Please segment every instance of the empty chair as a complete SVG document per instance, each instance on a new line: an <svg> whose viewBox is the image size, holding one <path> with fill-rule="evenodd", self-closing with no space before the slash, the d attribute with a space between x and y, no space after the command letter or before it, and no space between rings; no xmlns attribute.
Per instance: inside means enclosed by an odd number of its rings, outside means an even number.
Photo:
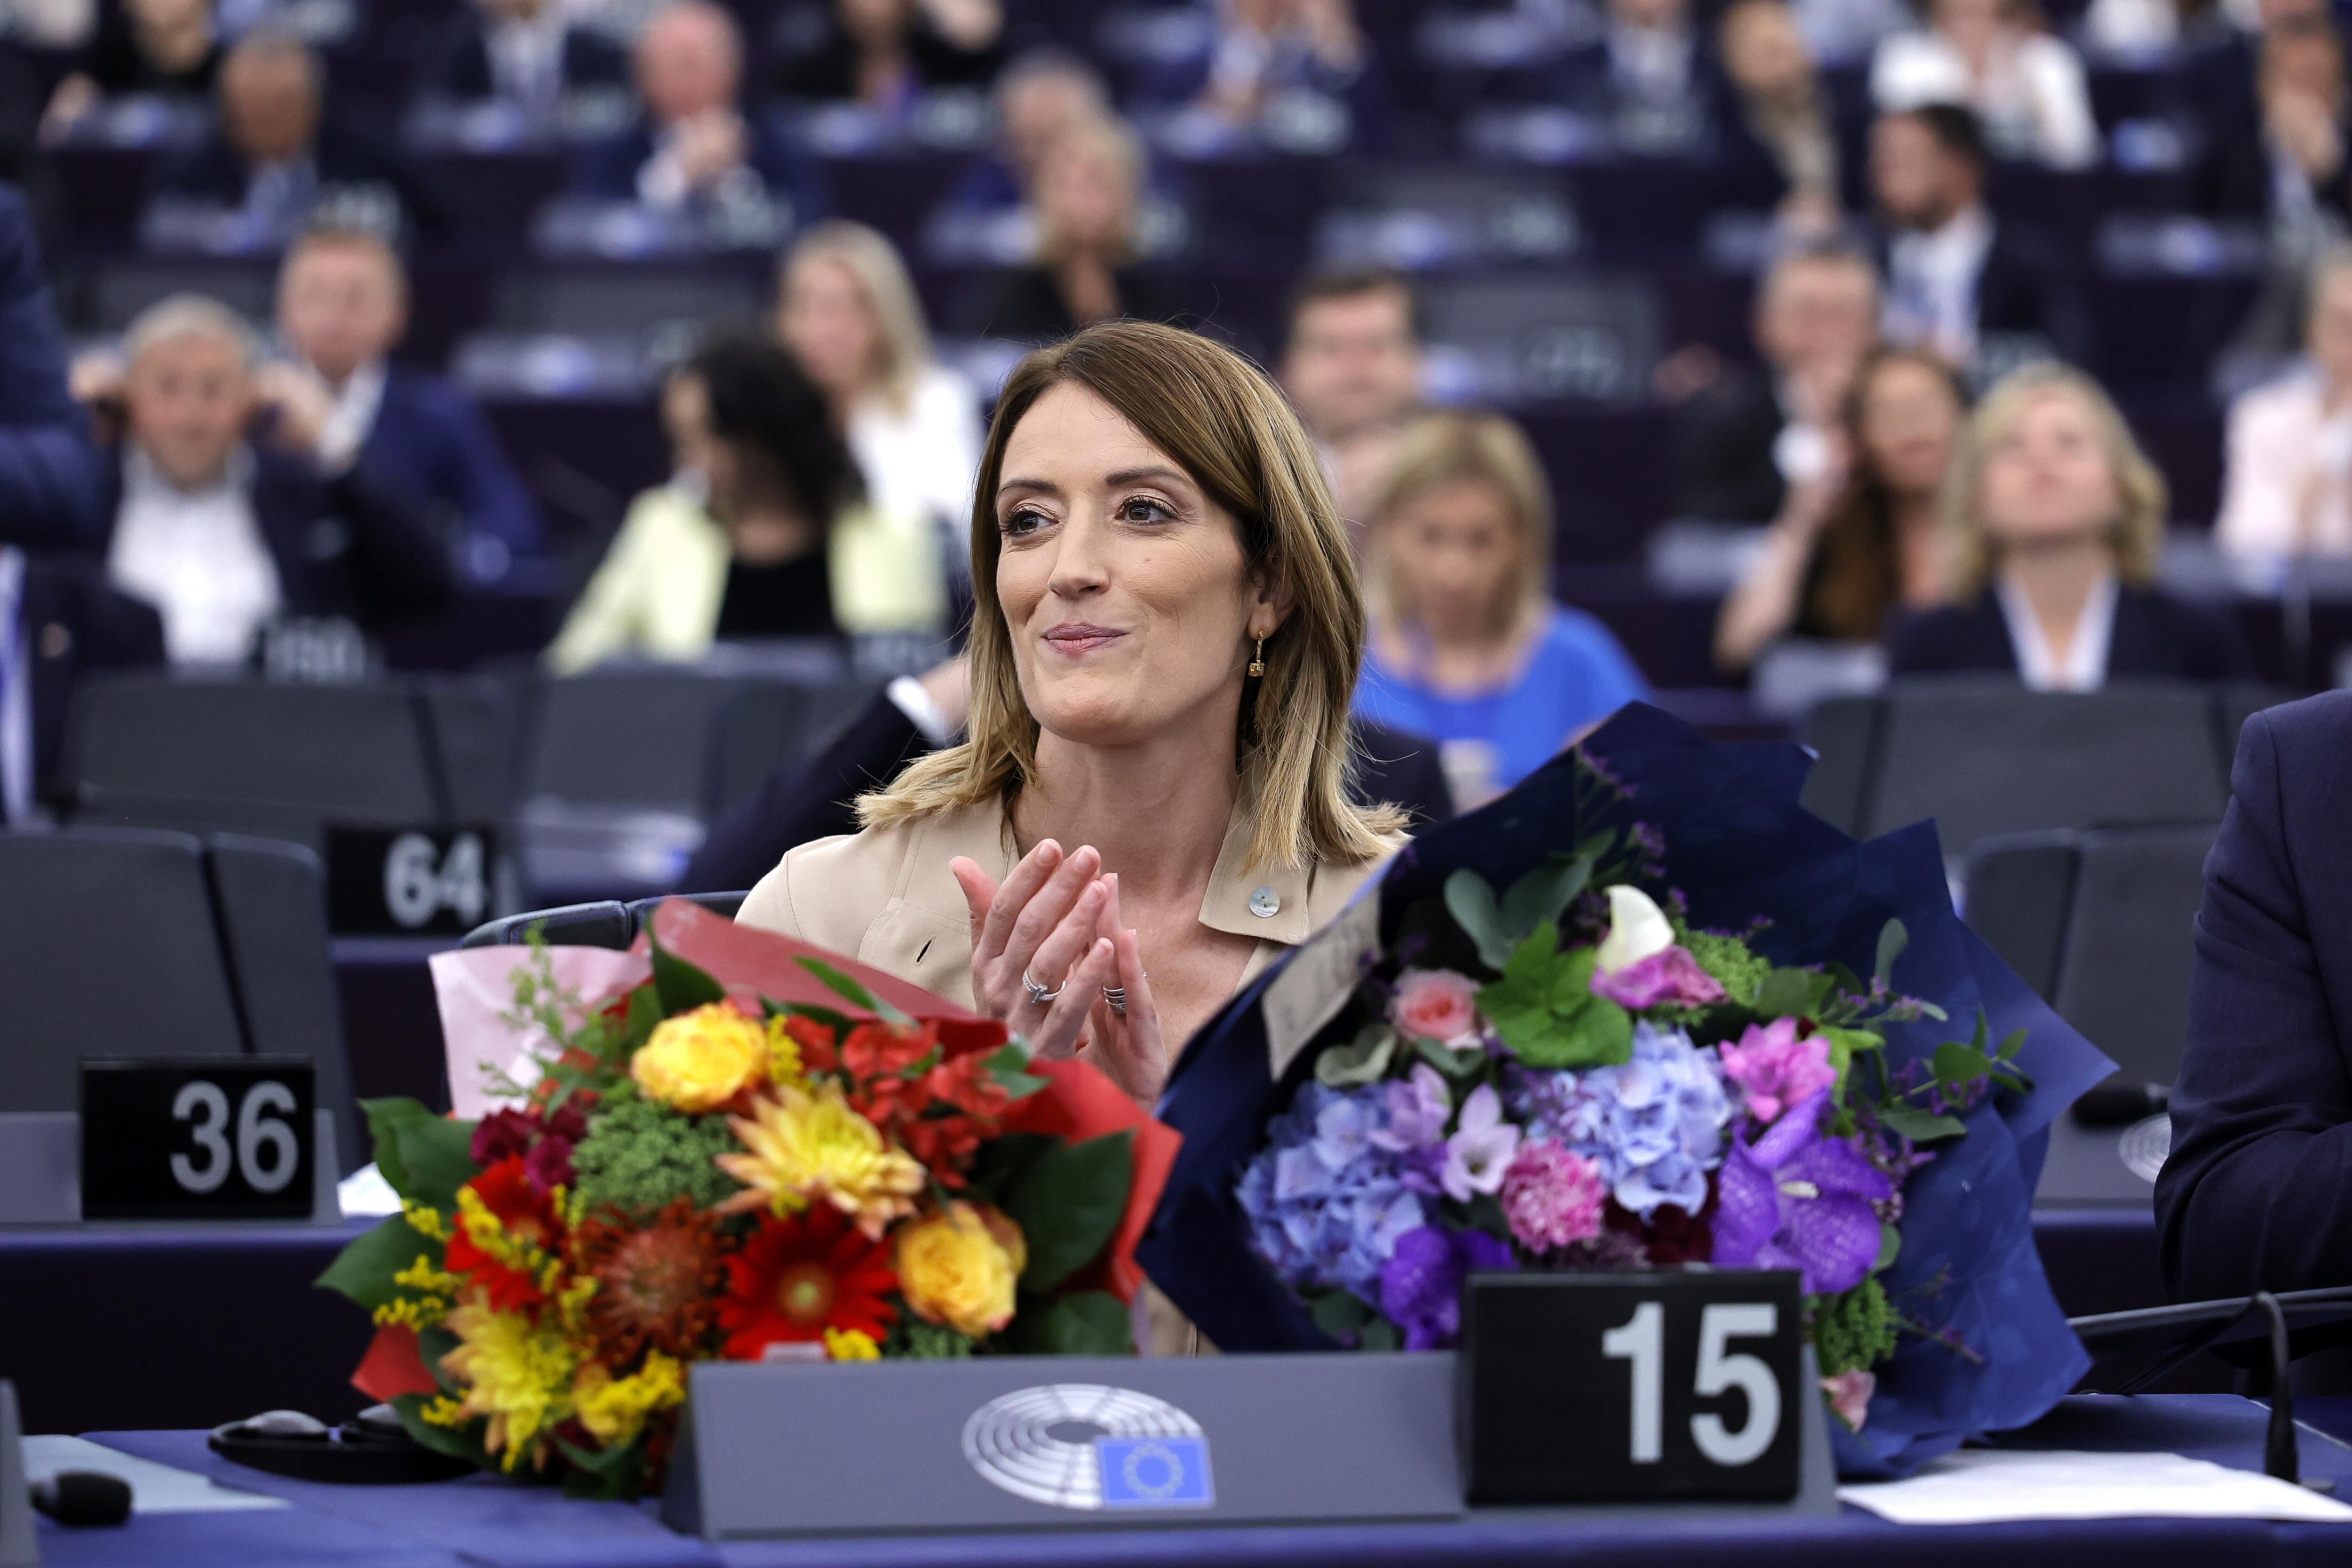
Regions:
<svg viewBox="0 0 2352 1568"><path fill-rule="evenodd" d="M531 931L538 927L548 944L600 947L619 951L627 948L663 898L649 898L625 904L613 900L602 900L512 915L483 924L467 934L461 945L467 948L521 944L529 941ZM710 911L732 919L749 890L679 895Z"/></svg>
<svg viewBox="0 0 2352 1568"><path fill-rule="evenodd" d="M724 704L713 731L705 794L705 816L712 820L754 791L774 772L797 766L828 744L840 730L874 699L874 682L849 680L808 686L758 685L737 692Z"/></svg>

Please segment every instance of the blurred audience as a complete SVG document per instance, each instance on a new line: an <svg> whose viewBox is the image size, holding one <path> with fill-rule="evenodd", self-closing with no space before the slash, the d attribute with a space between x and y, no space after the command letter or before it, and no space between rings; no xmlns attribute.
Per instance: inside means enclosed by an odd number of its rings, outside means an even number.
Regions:
<svg viewBox="0 0 2352 1568"><path fill-rule="evenodd" d="M1824 438L1819 468L1790 487L1759 555L1723 605L1716 634L1717 666L1733 673L1749 668L1768 647L1784 637L1837 643L1875 643L1899 612L1932 610L1945 600L1945 552L1936 504L1952 450L1968 411L1966 390L1946 362L1921 350L1880 349L1864 361L1843 399L1841 418Z"/></svg>
<svg viewBox="0 0 2352 1568"><path fill-rule="evenodd" d="M1796 19L1811 55L1824 63L1864 62L1882 38L1916 26L1917 14L1906 0L1790 0Z"/></svg>
<svg viewBox="0 0 2352 1568"><path fill-rule="evenodd" d="M2216 0L2093 0L2084 15L2080 36L2084 46L2093 51L2147 60L2161 60L2176 52L2223 43L2237 29L2231 10L2253 10L2252 5Z"/></svg>
<svg viewBox="0 0 2352 1568"><path fill-rule="evenodd" d="M1360 718L1438 741L1454 800L1468 810L1517 782L1566 745L1574 734L1648 691L1643 679L1611 633L1596 618L1554 603L1549 593L1551 513L1549 491L1534 451L1516 425L1500 416L1446 413L1431 416L1405 435L1372 510L1366 581L1370 635L1355 704Z"/></svg>
<svg viewBox="0 0 2352 1568"><path fill-rule="evenodd" d="M1875 270L1866 257L1853 250L1818 245L1791 250L1777 258L1759 284L1749 327L1761 365L1724 374L1687 401L1678 414L1679 511L1685 517L1716 521L1759 522L1777 515L1788 487L1820 477L1831 464L1831 444L1856 368L1877 338L1879 308ZM1751 5L1775 5L1778 0L1748 0Z"/></svg>
<svg viewBox="0 0 2352 1568"><path fill-rule="evenodd" d="M747 118L739 100L742 83L742 43L732 15L711 0L671 0L650 16L637 40L633 67L642 112L635 125L586 150L575 173L575 185L584 194L622 201L634 200L663 213L789 203L794 222L805 224L824 216L828 205L822 172L814 160L759 118Z"/></svg>
<svg viewBox="0 0 2352 1568"><path fill-rule="evenodd" d="M1309 274L1291 293L1279 379L1317 446L1360 556L1370 509L1401 437L1423 408L1423 326L1418 299L1408 278L1387 269L1366 267Z"/></svg>
<svg viewBox="0 0 2352 1568"><path fill-rule="evenodd" d="M967 555L982 437L977 394L965 377L935 363L919 299L896 249L881 233L862 225L834 219L807 231L789 252L780 275L776 324L782 342L825 399L833 424L844 433L875 504L890 514L921 518L944 531L959 565Z"/></svg>
<svg viewBox="0 0 2352 1568"><path fill-rule="evenodd" d="M566 96L594 89L621 89L628 84L628 62L624 49L604 32L573 22L563 0L473 0L473 5L449 24L422 86L427 95L461 101L499 100L516 106L536 122L552 119Z"/></svg>
<svg viewBox="0 0 2352 1568"><path fill-rule="evenodd" d="M1051 142L1038 164L1032 187L1037 230L1037 258L1001 279L978 320L979 335L1031 342L1060 337L1095 321L1120 317L1163 321L1177 313L1171 300L1155 280L1137 268L1135 228L1143 151L1131 131L1114 120L1083 120Z"/></svg>
<svg viewBox="0 0 2352 1568"><path fill-rule="evenodd" d="M2030 689L2094 691L2112 679L2155 678L2209 681L2250 677L2252 668L2233 625L2153 585L2167 522L2165 479L2136 445L2120 414L2096 384L2078 372L2051 363L2015 371L1990 391L1964 430L1939 501L1949 561L1949 605L1909 618L1890 633L1889 663L1895 676L1960 672L2014 673Z"/></svg>
<svg viewBox="0 0 2352 1568"><path fill-rule="evenodd" d="M2337 248L2318 265L2310 291L2306 337L2308 363L2293 375L2242 395L2230 409L2222 501L2214 536L2225 550L2246 555L2352 554L2352 250Z"/></svg>
<svg viewBox="0 0 2352 1568"><path fill-rule="evenodd" d="M1839 226L1844 203L1840 127L1834 106L1787 0L1738 0L1724 11L1717 27L1720 58L1730 91L1715 153L1714 184L1719 205L1774 211L1790 230L1809 235L1826 233Z"/></svg>
<svg viewBox="0 0 2352 1568"><path fill-rule="evenodd" d="M249 328L222 304L186 293L151 306L128 329L120 383L91 386L105 424L119 430L119 460L109 476L100 550L113 584L152 604L162 616L165 647L173 663L240 665L253 654L259 633L282 617L347 620L370 631L442 607L455 587L446 550L428 520L404 489L380 478L315 374L289 364L259 365Z"/></svg>
<svg viewBox="0 0 2352 1568"><path fill-rule="evenodd" d="M1872 133L1871 182L1884 228L1885 289L1884 330L1894 342L1929 347L1958 365L1992 373L2032 357L2079 358L2088 339L2086 320L2062 260L2035 237L1993 216L1983 198L1990 162L1975 115L1964 107L1933 104L1881 115Z"/></svg>
<svg viewBox="0 0 2352 1568"><path fill-rule="evenodd" d="M211 99L225 52L215 31L212 0L123 0L121 6L103 16L98 32L49 98L43 125L44 135L51 140L64 133L109 97L140 94L201 103Z"/></svg>
<svg viewBox="0 0 2352 1568"><path fill-rule="evenodd" d="M290 35L264 29L245 36L226 57L218 79L218 127L206 142L158 170L159 193L236 212L246 234L244 247L257 248L291 240L322 207L334 212L339 222L367 225L383 232L443 232L452 227L452 216L395 149L327 108L323 67L307 45Z"/></svg>
<svg viewBox="0 0 2352 1568"><path fill-rule="evenodd" d="M993 149L981 154L960 178L948 199L949 205L966 210L989 211L1017 207L1029 200L1036 171L1051 144L1074 127L1111 116L1108 90L1099 73L1088 61L1058 47L1045 47L1018 55L997 78L993 96L999 132Z"/></svg>
<svg viewBox="0 0 2352 1568"><path fill-rule="evenodd" d="M2222 41L2190 56L2171 77L2175 111L2189 128L2189 198L2194 209L2213 216L2292 220L2310 203L2345 211L2341 52L2327 0L2259 0L2259 28L2252 33L2229 32Z"/></svg>
<svg viewBox="0 0 2352 1568"><path fill-rule="evenodd" d="M69 547L89 541L99 526L102 464L88 440L88 419L69 392L65 345L26 204L16 189L0 184L0 544L44 548Z"/></svg>
<svg viewBox="0 0 2352 1568"><path fill-rule="evenodd" d="M889 121L903 120L926 90L952 87L984 87L1002 62L1003 12L996 0L833 0L821 11L813 13L812 37L784 60L776 78L776 89L786 97L806 100L854 102Z"/></svg>
<svg viewBox="0 0 2352 1568"><path fill-rule="evenodd" d="M1879 45L1871 66L1871 96L1882 110L1902 110L1945 103L1965 105L1978 114L1989 147L2003 157L2033 160L2061 169L2085 169L2099 161L2101 142L2081 61L2070 45L2042 30L2032 0L1928 0L1927 28L1889 37Z"/></svg>
<svg viewBox="0 0 2352 1568"><path fill-rule="evenodd" d="M1688 0L1608 0L1602 37L1567 53L1557 73L1556 96L1570 109L1608 127L1612 139L1626 151L1652 154L1696 152L1725 117L1729 89L1706 37L1691 18Z"/></svg>
<svg viewBox="0 0 2352 1568"><path fill-rule="evenodd" d="M1355 19L1353 0L1214 0L1215 27L1208 51L1156 68L1137 86L1138 100L1159 104L1183 103L1208 121L1235 130L1265 129L1276 140L1304 141L1318 150L1336 151L1355 137L1376 141L1383 131L1384 88L1371 46ZM1290 123L1269 123L1271 117L1289 116ZM1345 115L1331 116L1330 106L1344 108Z"/></svg>
<svg viewBox="0 0 2352 1568"><path fill-rule="evenodd" d="M70 556L34 554L0 543L0 826L21 826L44 820L46 800L55 793L74 690L83 675L107 669L159 666L165 660L161 619L152 606L108 585L96 563Z"/></svg>
<svg viewBox="0 0 2352 1568"><path fill-rule="evenodd" d="M670 484L638 497L610 549L546 655L551 668L568 674L618 657L692 662L718 642L837 637L845 633L938 631L946 596L933 534L920 518L888 513L872 503L850 450L833 426L824 395L782 347L761 340L727 338L705 346L671 376L664 390L663 412L678 472Z"/></svg>
<svg viewBox="0 0 2352 1568"><path fill-rule="evenodd" d="M334 401L328 440L362 451L379 477L403 484L428 504L451 548L476 582L501 581L516 561L539 557L546 547L537 508L472 398L443 378L390 362L389 356L406 331L409 308L408 283L400 258L382 239L362 231L323 230L306 235L289 254L280 275L277 310L278 331L288 350L323 380Z"/></svg>

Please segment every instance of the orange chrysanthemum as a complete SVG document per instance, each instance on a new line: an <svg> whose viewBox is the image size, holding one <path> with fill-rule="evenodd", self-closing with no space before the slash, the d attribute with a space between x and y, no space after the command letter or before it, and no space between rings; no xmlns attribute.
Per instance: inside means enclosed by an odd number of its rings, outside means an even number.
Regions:
<svg viewBox="0 0 2352 1568"><path fill-rule="evenodd" d="M588 1322L606 1360L614 1366L627 1366L647 1347L682 1360L691 1360L718 1316L714 1299L725 1279L724 1241L715 1217L697 1212L691 1199L681 1195L643 1225L611 1213L586 1219L574 1234L573 1255L575 1270L599 1281L587 1307Z"/></svg>

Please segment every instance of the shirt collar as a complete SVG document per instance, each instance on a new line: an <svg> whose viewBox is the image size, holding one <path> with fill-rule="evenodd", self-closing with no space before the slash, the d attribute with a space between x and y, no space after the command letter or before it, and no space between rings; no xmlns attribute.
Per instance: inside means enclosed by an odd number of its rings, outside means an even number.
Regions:
<svg viewBox="0 0 2352 1568"><path fill-rule="evenodd" d="M242 445L233 450L219 478L211 483L186 489L171 481L136 442L126 443L124 463L124 497L190 504L243 494L249 486L254 464L250 450Z"/></svg>
<svg viewBox="0 0 2352 1568"><path fill-rule="evenodd" d="M2053 648L2045 639L2041 622L2025 593L2004 576L1995 584L1996 598L2010 634L2021 681L2031 689L2045 691L2090 691L2099 689L2105 680L2119 589L2115 574L2103 573L2086 597L2067 648Z"/></svg>

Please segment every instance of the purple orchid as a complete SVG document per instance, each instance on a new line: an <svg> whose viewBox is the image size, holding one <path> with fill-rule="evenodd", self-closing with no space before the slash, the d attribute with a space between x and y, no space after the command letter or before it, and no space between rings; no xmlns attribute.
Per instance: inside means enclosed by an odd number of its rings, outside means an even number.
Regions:
<svg viewBox="0 0 2352 1568"><path fill-rule="evenodd" d="M1424 1226L1401 1235L1379 1280L1381 1310L1404 1332L1406 1349L1415 1351L1444 1348L1454 1343L1460 1331L1462 1289L1466 1275L1474 1269L1500 1270L1517 1267L1509 1244L1484 1232Z"/></svg>
<svg viewBox="0 0 2352 1568"><path fill-rule="evenodd" d="M1823 1137L1820 1128L1829 1095L1823 1090L1794 1107L1752 1143L1735 1141L1720 1172L1712 1263L1721 1268L1798 1268L1806 1294L1834 1294L1853 1288L1867 1277L1879 1254L1882 1237L1875 1204L1890 1196L1893 1184L1850 1140Z"/></svg>
<svg viewBox="0 0 2352 1568"><path fill-rule="evenodd" d="M1521 1129L1504 1121L1501 1100L1492 1085L1481 1084L1462 1105L1456 1132L1447 1141L1444 1162L1438 1175L1444 1194L1457 1202L1468 1202L1475 1193L1492 1194L1499 1190L1517 1149Z"/></svg>
<svg viewBox="0 0 2352 1568"><path fill-rule="evenodd" d="M1634 1012L1666 1005L1686 1007L1703 1006L1724 1000L1726 994L1721 984L1701 968L1689 951L1674 944L1608 973L1596 973L1591 982L1591 992Z"/></svg>

